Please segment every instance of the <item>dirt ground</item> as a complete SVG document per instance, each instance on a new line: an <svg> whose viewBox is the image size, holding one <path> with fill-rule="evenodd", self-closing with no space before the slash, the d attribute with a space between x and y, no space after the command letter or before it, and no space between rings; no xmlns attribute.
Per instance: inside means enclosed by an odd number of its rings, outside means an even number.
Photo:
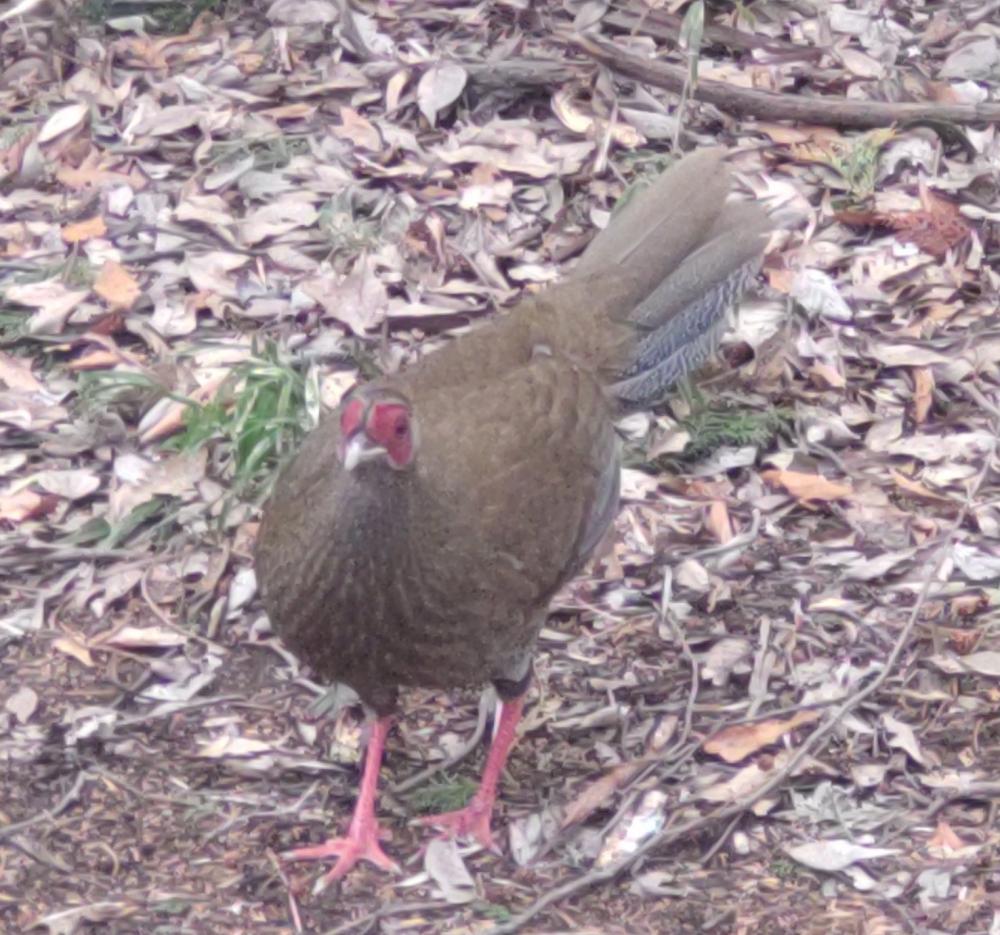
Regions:
<svg viewBox="0 0 1000 935"><path fill-rule="evenodd" d="M711 4L698 54L701 88L686 99L635 76L652 52L685 75L679 4L393 2L158 5L28 3L8 9L0 36L3 183L0 199L0 923L3 932L198 933L942 933L1000 935L1000 572L998 174L991 4ZM316 684L269 630L252 578L253 540L272 456L252 478L240 453L261 441L284 446L286 386L312 411L375 367L398 366L559 275L632 180L661 167L679 134L681 146L730 145L741 195L768 202L782 226L713 366L656 414L627 419L623 507L610 549L558 597L540 641L533 687L493 824L503 853L437 843L411 820L468 797L483 762L490 721L477 692L410 692L388 744L378 809L400 877L362 865L341 884L314 894L319 867L283 862L282 852L346 827L354 802L364 736L361 710ZM873 130L864 106L928 102L922 120ZM774 101L814 102L810 119L787 120ZM704 102L715 81L732 88L732 101ZM845 98L859 108L834 119L824 105Z"/></svg>

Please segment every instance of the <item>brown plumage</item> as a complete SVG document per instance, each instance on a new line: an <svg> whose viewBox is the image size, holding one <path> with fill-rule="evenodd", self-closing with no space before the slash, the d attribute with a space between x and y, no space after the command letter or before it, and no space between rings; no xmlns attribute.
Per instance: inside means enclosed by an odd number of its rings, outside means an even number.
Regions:
<svg viewBox="0 0 1000 935"><path fill-rule="evenodd" d="M678 378L701 363L716 344L726 313L758 263L770 225L764 212L753 204L727 203L729 178L720 149L689 155L626 204L588 248L567 279L408 368L357 390L311 434L277 483L265 511L257 545L257 571L268 613L285 642L323 678L348 683L380 717L349 836L293 857L339 857L328 879L342 876L359 857L390 867L379 846L372 808L381 749L400 686L456 687L492 681L507 701L480 792L467 808L439 822L489 844L489 819L497 776L513 738L535 640L553 595L585 563L617 512L618 446L612 420L625 409L655 404Z"/></svg>

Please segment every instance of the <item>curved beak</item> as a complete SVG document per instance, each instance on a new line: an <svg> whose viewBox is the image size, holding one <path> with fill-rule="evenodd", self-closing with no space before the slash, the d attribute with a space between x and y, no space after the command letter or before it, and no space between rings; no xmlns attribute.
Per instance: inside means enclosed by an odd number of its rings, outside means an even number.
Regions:
<svg viewBox="0 0 1000 935"><path fill-rule="evenodd" d="M361 463L388 455L386 449L371 442L371 441L362 430L348 439L344 449L343 464L346 471L351 472Z"/></svg>

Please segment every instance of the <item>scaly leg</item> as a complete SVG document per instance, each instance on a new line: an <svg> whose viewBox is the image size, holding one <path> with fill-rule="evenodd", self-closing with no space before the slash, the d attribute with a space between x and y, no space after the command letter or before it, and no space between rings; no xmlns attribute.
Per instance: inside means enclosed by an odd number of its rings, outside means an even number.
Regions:
<svg viewBox="0 0 1000 935"><path fill-rule="evenodd" d="M400 867L382 850L379 842L380 831L375 815L375 806L378 778L386 739L392 723L391 717L379 717L374 725L372 735L368 744L358 798L346 837L329 839L321 845L298 848L281 855L287 860L328 860L336 857L336 863L322 880L321 888L344 877L359 860L366 860L387 871L398 872Z"/></svg>
<svg viewBox="0 0 1000 935"><path fill-rule="evenodd" d="M456 811L420 818L419 823L440 828L450 837L472 837L486 849L497 850L493 840L490 824L499 778L516 737L516 728L522 714L524 695L510 701L501 702L500 720L490 748L479 787L467 806Z"/></svg>

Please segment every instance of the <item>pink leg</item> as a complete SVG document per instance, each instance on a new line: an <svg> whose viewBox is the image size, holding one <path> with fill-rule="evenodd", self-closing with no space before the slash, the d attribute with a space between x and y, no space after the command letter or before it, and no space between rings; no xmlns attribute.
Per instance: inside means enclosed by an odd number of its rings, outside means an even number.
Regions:
<svg viewBox="0 0 1000 935"><path fill-rule="evenodd" d="M523 711L524 695L509 702L503 702L499 723L489 751L479 787L468 805L456 811L420 818L419 823L440 828L450 837L460 836L473 838L486 849L497 850L492 837L490 822L496 795L498 780L516 738L516 729Z"/></svg>
<svg viewBox="0 0 1000 935"><path fill-rule="evenodd" d="M346 837L329 839L321 845L298 848L281 855L288 860L327 860L336 857L336 863L322 880L321 888L344 877L359 860L367 860L384 870L398 872L399 867L382 849L379 843L380 830L374 814L378 779L386 739L392 723L390 717L381 717L376 722L366 751L364 768L358 797L348 832Z"/></svg>

